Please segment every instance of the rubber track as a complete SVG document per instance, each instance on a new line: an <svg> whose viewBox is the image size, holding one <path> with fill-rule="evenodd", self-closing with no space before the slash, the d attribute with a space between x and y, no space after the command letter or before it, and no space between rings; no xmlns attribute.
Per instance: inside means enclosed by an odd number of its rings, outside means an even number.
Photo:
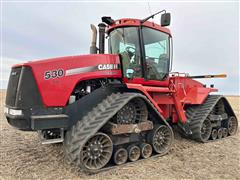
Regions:
<svg viewBox="0 0 240 180"><path fill-rule="evenodd" d="M203 142L200 137L201 125L203 122L208 116L213 109L214 107L221 98L225 98L223 96L219 95L209 95L203 104L189 107L186 111L186 114L190 128L192 132L192 135L188 136L191 139L201 142ZM212 140L207 140L210 141L214 141Z"/></svg>
<svg viewBox="0 0 240 180"><path fill-rule="evenodd" d="M138 93L113 93L100 103L90 112L74 125L66 134L64 142L64 149L67 160L71 163L76 165L86 172L90 173L94 173L102 170L103 169L93 171L84 168L80 162L80 152L83 146L87 141L90 138L100 130L122 107L128 103L131 99L139 97L144 99L147 103L149 105L161 116L155 108L146 97ZM162 118L163 122L171 129L168 123Z"/></svg>

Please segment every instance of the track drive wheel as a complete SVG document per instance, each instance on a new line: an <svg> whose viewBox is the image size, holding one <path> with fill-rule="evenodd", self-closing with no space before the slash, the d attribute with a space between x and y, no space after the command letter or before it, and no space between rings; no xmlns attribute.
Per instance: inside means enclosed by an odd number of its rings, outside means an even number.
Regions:
<svg viewBox="0 0 240 180"><path fill-rule="evenodd" d="M169 150L173 141L173 133L170 127L169 127L165 125L158 125L149 133L147 138L149 143L152 145L154 151L159 154L163 155L167 153Z"/></svg>
<svg viewBox="0 0 240 180"><path fill-rule="evenodd" d="M120 165L126 163L128 158L128 153L126 149L124 148L119 148L119 150L118 148L114 154L113 158L114 162L116 165Z"/></svg>
<svg viewBox="0 0 240 180"><path fill-rule="evenodd" d="M227 125L229 135L231 135L231 136L236 134L238 126L238 122L236 118L237 117L231 116L228 121L228 127Z"/></svg>
<svg viewBox="0 0 240 180"><path fill-rule="evenodd" d="M115 119L115 123L120 124L133 124L141 122L146 121L148 117L148 112L146 104L142 99L138 98L136 98L127 103L123 108L118 111L114 119Z"/></svg>
<svg viewBox="0 0 240 180"><path fill-rule="evenodd" d="M113 144L109 136L103 133L96 133L98 134L93 135L84 145L80 152L80 163L83 168L89 170L97 170L103 168L109 161L112 155L113 149Z"/></svg>

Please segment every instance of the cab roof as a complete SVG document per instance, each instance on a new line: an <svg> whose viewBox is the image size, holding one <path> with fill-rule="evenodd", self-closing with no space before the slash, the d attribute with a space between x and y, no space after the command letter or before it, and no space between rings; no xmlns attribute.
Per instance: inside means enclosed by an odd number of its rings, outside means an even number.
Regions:
<svg viewBox="0 0 240 180"><path fill-rule="evenodd" d="M122 19L116 20L115 19L114 24L107 26L107 33L109 33L114 29L120 27L136 26L136 27L141 25L141 20L139 19L128 18L124 18ZM154 29L164 32L170 35L171 37L171 33L169 29L161 26L157 24L152 22L147 21L143 23L142 22L142 26L148 27Z"/></svg>

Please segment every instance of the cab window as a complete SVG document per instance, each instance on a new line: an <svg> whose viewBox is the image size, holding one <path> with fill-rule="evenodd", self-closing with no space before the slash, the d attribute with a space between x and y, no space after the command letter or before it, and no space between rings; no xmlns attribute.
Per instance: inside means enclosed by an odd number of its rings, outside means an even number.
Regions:
<svg viewBox="0 0 240 180"><path fill-rule="evenodd" d="M168 75L169 71L170 58L169 45L169 35L165 33L149 28L145 27L144 27L142 29L144 46L145 54L145 59L147 70L147 79L152 80L164 80L164 78Z"/></svg>
<svg viewBox="0 0 240 180"><path fill-rule="evenodd" d="M136 27L125 27L123 28L119 28L112 31L109 35L109 52L112 54L118 54L121 56L124 76L131 79L135 77L142 77L140 53L140 49L138 32L138 28Z"/></svg>

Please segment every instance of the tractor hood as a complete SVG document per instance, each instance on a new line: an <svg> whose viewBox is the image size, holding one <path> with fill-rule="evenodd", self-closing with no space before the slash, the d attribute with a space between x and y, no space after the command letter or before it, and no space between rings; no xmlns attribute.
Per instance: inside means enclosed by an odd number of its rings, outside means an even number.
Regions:
<svg viewBox="0 0 240 180"><path fill-rule="evenodd" d="M122 76L120 64L120 60L118 55L104 54L93 54L89 55L85 55L64 57L43 60L35 61L31 61L26 63L14 65L12 68L12 72L10 76L10 80L15 69L22 69L18 74L22 74L23 69L29 69L36 82L37 88L39 91L42 101L45 106L65 106L68 101L69 97L77 84L81 81L90 79L103 78L121 78ZM24 78L19 77L19 81ZM28 86L32 86L29 83Z"/></svg>
<svg viewBox="0 0 240 180"><path fill-rule="evenodd" d="M69 67L73 67L74 65L79 66L79 65L84 66L92 65L94 62L95 61L100 61L98 62L105 61L107 64L107 62L112 63L112 61L118 61L119 59L118 55L106 54L89 54L91 55L86 55L70 56L54 58L39 60L27 61L29 62L17 64L13 65L13 69L15 67L28 66L33 68L33 67L45 65L50 65L54 67L58 67L62 65L66 66L63 68L66 69Z"/></svg>

